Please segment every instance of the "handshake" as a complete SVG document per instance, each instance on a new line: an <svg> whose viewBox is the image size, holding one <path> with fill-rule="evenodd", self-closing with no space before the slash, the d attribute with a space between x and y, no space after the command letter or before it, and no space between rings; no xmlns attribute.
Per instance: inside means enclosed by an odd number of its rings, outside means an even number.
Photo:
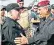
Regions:
<svg viewBox="0 0 54 45"><path fill-rule="evenodd" d="M20 35L23 37L19 37L15 38L14 43L15 41L16 45L21 45L28 44L28 39L22 34Z"/></svg>

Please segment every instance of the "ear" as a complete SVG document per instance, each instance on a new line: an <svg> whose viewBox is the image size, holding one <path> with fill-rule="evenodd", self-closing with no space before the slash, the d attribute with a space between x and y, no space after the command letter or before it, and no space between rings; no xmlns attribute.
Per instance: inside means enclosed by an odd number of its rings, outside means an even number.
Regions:
<svg viewBox="0 0 54 45"><path fill-rule="evenodd" d="M48 11L48 7L46 5L45 7L46 11Z"/></svg>

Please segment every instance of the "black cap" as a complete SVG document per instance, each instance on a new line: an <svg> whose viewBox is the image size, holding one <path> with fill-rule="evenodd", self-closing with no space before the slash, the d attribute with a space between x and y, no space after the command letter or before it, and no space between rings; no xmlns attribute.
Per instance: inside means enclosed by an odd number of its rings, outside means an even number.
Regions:
<svg viewBox="0 0 54 45"><path fill-rule="evenodd" d="M8 12L13 9L17 10L18 12L20 9L20 8L18 4L16 3L10 3L12 4L8 4L6 7L7 12Z"/></svg>
<svg viewBox="0 0 54 45"><path fill-rule="evenodd" d="M0 6L1 11L4 10L6 10L5 6L1 5Z"/></svg>
<svg viewBox="0 0 54 45"><path fill-rule="evenodd" d="M51 7L51 9L54 9L54 4L52 4Z"/></svg>

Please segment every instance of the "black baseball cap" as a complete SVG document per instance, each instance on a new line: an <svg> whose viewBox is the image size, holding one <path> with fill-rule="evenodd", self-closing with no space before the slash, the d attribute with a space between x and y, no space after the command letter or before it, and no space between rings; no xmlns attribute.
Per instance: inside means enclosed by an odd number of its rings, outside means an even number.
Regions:
<svg viewBox="0 0 54 45"><path fill-rule="evenodd" d="M12 10L13 9L17 10L18 12L20 9L20 8L18 4L16 3L10 3L12 4L8 4L6 7L6 11L8 12Z"/></svg>

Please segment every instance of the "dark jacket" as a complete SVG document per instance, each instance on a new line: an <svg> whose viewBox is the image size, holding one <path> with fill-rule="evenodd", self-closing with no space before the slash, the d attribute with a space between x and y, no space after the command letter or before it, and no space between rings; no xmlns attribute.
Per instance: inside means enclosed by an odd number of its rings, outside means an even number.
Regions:
<svg viewBox="0 0 54 45"><path fill-rule="evenodd" d="M6 17L6 19L2 26L2 45L15 45L14 40L16 37L21 37L20 33L21 33L25 36L24 30L23 29L17 22L12 19L8 17Z"/></svg>

